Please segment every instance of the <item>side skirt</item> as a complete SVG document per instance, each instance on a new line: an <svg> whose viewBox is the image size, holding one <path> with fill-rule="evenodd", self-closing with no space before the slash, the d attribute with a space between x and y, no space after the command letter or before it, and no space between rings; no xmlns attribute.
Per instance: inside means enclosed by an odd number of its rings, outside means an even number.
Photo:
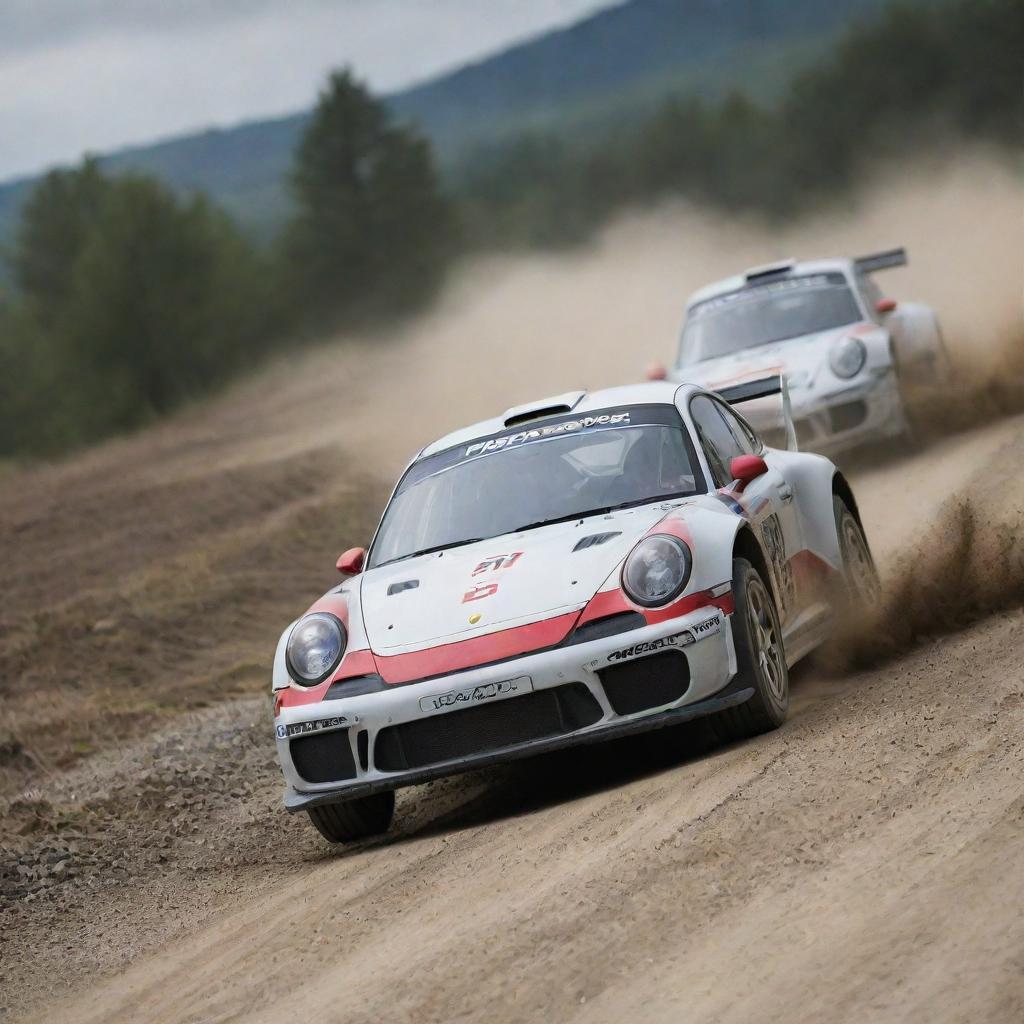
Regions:
<svg viewBox="0 0 1024 1024"><path fill-rule="evenodd" d="M819 602L805 609L782 633L787 657L787 663L790 667L826 641L833 618L831 606L825 602Z"/></svg>

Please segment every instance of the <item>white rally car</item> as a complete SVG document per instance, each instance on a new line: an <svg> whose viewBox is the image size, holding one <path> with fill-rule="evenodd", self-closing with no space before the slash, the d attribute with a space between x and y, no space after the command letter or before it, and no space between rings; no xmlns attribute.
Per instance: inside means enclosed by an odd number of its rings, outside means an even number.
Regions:
<svg viewBox="0 0 1024 1024"><path fill-rule="evenodd" d="M927 306L885 298L871 276L874 271L906 264L905 250L897 249L856 259L834 259L805 262L788 261L752 269L699 290L688 300L677 360L671 371L655 365L648 372L648 378L695 382L716 389L777 373L787 377L797 438L802 449L834 454L861 444L908 436L911 430L906 400L908 388L941 385L947 372L947 361L936 314ZM779 419L771 408L749 408L748 418L771 440L781 437Z"/></svg>
<svg viewBox="0 0 1024 1024"><path fill-rule="evenodd" d="M822 456L768 448L725 400L751 400L782 392L778 377L718 396L692 384L649 383L591 393L577 392L509 410L502 416L450 434L422 450L400 478L368 551L353 548L337 561L347 579L283 631L272 672L276 737L289 811L305 810L326 839L345 842L385 830L392 819L395 788L573 744L596 741L709 715L722 738L747 737L781 725L788 707L788 667L825 640L838 607L873 594L878 581L850 487L833 464Z"/></svg>

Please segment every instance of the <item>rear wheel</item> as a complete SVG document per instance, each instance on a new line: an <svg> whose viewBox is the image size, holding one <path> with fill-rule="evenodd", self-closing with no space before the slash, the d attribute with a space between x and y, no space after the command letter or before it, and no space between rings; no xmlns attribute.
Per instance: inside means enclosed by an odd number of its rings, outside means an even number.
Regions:
<svg viewBox="0 0 1024 1024"><path fill-rule="evenodd" d="M395 791L387 791L341 803L311 807L307 812L312 823L329 842L336 843L351 842L383 833L387 830L393 818L395 803Z"/></svg>
<svg viewBox="0 0 1024 1024"><path fill-rule="evenodd" d="M881 595L881 586L877 570L865 535L862 528L842 497L833 495L833 504L840 551L842 560L843 590L840 601L844 611L862 612L875 606Z"/></svg>
<svg viewBox="0 0 1024 1024"><path fill-rule="evenodd" d="M752 737L779 727L786 718L789 700L788 670L777 610L769 588L753 565L744 558L734 558L733 563L733 588L736 605L733 617L733 631L738 667L736 683L754 690L753 696L743 704L717 713L708 720L717 738L726 742Z"/></svg>

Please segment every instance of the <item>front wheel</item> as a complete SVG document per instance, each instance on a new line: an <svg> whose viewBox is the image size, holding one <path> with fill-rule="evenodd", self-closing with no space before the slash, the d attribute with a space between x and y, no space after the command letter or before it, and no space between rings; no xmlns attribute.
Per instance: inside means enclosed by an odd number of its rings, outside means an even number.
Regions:
<svg viewBox="0 0 1024 1024"><path fill-rule="evenodd" d="M393 818L395 803L395 795L393 789L337 804L330 804L309 808L307 812L312 823L326 840L332 843L351 842L383 833L387 830Z"/></svg>
<svg viewBox="0 0 1024 1024"><path fill-rule="evenodd" d="M779 727L786 718L789 700L788 670L777 610L769 588L753 565L744 558L734 558L733 563L733 588L736 605L732 621L738 668L736 684L754 689L753 696L743 704L720 712L710 717L709 722L717 738L726 743L755 736Z"/></svg>

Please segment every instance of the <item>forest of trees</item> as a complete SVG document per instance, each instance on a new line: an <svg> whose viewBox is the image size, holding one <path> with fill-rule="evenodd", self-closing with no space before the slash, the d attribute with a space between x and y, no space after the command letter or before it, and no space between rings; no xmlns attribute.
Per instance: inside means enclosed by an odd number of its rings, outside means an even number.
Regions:
<svg viewBox="0 0 1024 1024"><path fill-rule="evenodd" d="M1024 4L1017 0L960 0L930 8L893 3L879 18L849 30L829 57L797 75L774 108L738 92L712 104L693 97L671 97L652 115L590 138L565 140L545 134L478 152L468 164L458 188L467 240L473 245L563 245L581 242L617 210L674 194L727 209L789 217L845 196L871 164L886 158L907 160L972 138L1018 149L1024 148Z"/></svg>
<svg viewBox="0 0 1024 1024"><path fill-rule="evenodd" d="M27 203L9 262L14 288L6 299L0 292L0 456L50 455L145 423L218 386L271 350L346 329L413 314L435 295L453 258L483 248L566 245L581 242L618 210L675 194L725 208L789 217L834 200L855 187L870 159L912 157L975 137L1020 153L1024 143L1021 55L1024 51L1024 5L1018 0L958 0L929 8L892 6L878 20L850 31L828 58L795 78L779 104L769 108L740 93L711 104L688 96L671 97L651 115L583 137L529 136L473 154L451 187L441 188L428 141L393 118L347 71L330 76L297 150L290 182L297 212L273 244L261 245L240 233L227 216L201 197L179 197L154 180L136 175L106 176L92 160L45 176Z"/></svg>
<svg viewBox="0 0 1024 1024"><path fill-rule="evenodd" d="M412 132L392 125L383 107L347 72L331 76L296 157L293 179L297 213L277 245L262 250L237 230L226 215L200 196L181 200L155 180L137 175L107 176L88 158L76 169L50 172L37 187L24 209L10 262L16 290L12 300L0 304L0 455L51 454L138 426L216 388L244 368L252 367L267 351L336 330L407 313L428 300L440 283L453 246L454 217L450 203L440 194L427 143Z"/></svg>

